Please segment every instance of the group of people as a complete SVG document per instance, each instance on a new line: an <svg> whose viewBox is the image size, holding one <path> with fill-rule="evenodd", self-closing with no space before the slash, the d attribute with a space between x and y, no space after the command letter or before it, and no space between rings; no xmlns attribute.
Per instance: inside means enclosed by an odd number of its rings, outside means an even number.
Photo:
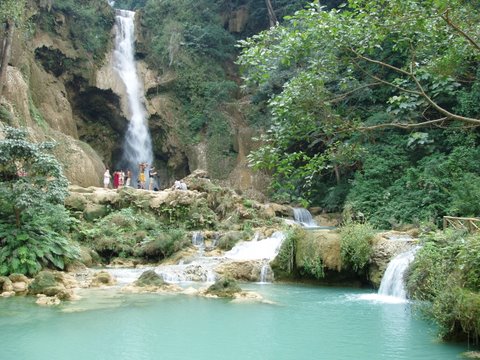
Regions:
<svg viewBox="0 0 480 360"><path fill-rule="evenodd" d="M126 172L122 170L118 170L113 173L113 188L116 189L126 186L130 186L131 182L131 178L132 176L131 172L128 168ZM107 168L104 173L103 180L104 188L109 188L112 176L110 173L109 169Z"/></svg>
<svg viewBox="0 0 480 360"><path fill-rule="evenodd" d="M157 175L157 171L155 169L151 164L150 166L145 162L143 162L139 164L139 176L137 182L137 188L142 189L147 189L146 184L146 178L145 173L148 168L148 190L158 190L158 187L155 186L155 179Z"/></svg>
<svg viewBox="0 0 480 360"><path fill-rule="evenodd" d="M146 171L148 174L148 190L152 191L159 191L158 184L156 187L156 180L157 172L153 166L145 162L139 163L139 172L137 182L137 189L147 189L147 184ZM126 172L122 170L118 170L113 173L113 188L116 189L126 186L130 188L132 179L132 174L128 168ZM104 174L103 179L104 188L109 188L111 183L112 175L107 167ZM171 188L174 190L187 190L187 185L181 180L176 180Z"/></svg>

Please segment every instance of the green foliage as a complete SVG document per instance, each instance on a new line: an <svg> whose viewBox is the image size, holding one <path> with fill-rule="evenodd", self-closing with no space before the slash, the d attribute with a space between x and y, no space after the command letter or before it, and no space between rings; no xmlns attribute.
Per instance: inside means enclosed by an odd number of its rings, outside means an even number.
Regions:
<svg viewBox="0 0 480 360"><path fill-rule="evenodd" d="M90 0L79 1L73 0L52 0L52 6L53 10L60 11L64 13L68 19L68 23L72 39L76 48L84 50L82 54L86 57L93 56L94 60L101 61L108 47L110 40L110 31L114 23L114 13L106 1ZM39 14L39 21L45 30L50 31L55 31L55 20L52 13L46 11Z"/></svg>
<svg viewBox="0 0 480 360"><path fill-rule="evenodd" d="M409 292L414 299L430 301L423 304L422 311L429 317L439 324L441 337L450 338L468 338L478 341L480 333L480 323L478 322L480 310L480 234L468 234L456 231L446 231L427 235L422 241L422 246L418 251L407 275L407 287Z"/></svg>
<svg viewBox="0 0 480 360"><path fill-rule="evenodd" d="M277 276L282 277L290 277L294 275L296 271L296 264L295 259L296 255L297 243L299 239L305 237L306 235L304 230L299 228L295 228L288 231L277 256L271 266Z"/></svg>
<svg viewBox="0 0 480 360"><path fill-rule="evenodd" d="M0 275L7 275L13 273L20 273L33 276L44 267L51 267L63 270L66 263L79 258L79 250L77 246L70 242L65 232L72 224L72 220L61 205L47 207L28 219L21 227L16 227L14 219L4 217L0 223Z"/></svg>
<svg viewBox="0 0 480 360"><path fill-rule="evenodd" d="M241 232L236 232L230 231L232 232L228 232L219 238L217 246L221 249L227 251L231 250L235 245L236 243L240 241L244 238L244 234Z"/></svg>
<svg viewBox="0 0 480 360"><path fill-rule="evenodd" d="M143 241L135 252L136 255L147 259L156 261L167 258L182 249L190 245L190 242L186 235L185 231L181 229L167 229L160 233L154 238Z"/></svg>
<svg viewBox="0 0 480 360"><path fill-rule="evenodd" d="M467 131L452 130L448 133L431 132L434 143L418 144L413 152L409 148L410 139L405 139L399 136L389 136L389 143L380 142L367 148L369 150L364 160L363 171L356 173L347 201L355 211L360 211L373 223L381 227L397 226L406 223L418 225L421 221L439 222L444 215L461 216L477 216L480 212L478 202L480 198L479 183L480 166L477 160L480 155L477 136ZM447 138L438 141L440 135ZM458 137L463 137L459 145ZM425 152L426 156L420 157Z"/></svg>
<svg viewBox="0 0 480 360"><path fill-rule="evenodd" d="M0 204L3 209L8 205L12 214L17 215L17 226L22 225L20 215L31 216L49 204L61 204L67 194L68 181L63 174L61 165L53 156L48 153L55 143L32 143L27 140L27 131L20 129L4 127L5 139L0 141Z"/></svg>
<svg viewBox="0 0 480 360"><path fill-rule="evenodd" d="M302 275L315 277L313 278L317 279L321 279L325 277L324 268L323 262L321 257L320 256L316 256L312 258L310 257L305 257L303 260L303 267L301 271Z"/></svg>
<svg viewBox="0 0 480 360"><path fill-rule="evenodd" d="M24 16L25 4L25 0L3 0L0 3L0 22L2 24L8 20L12 20L16 23L22 23Z"/></svg>
<svg viewBox="0 0 480 360"><path fill-rule="evenodd" d="M372 254L373 249L372 248L375 232L374 228L369 223L357 223L351 222L346 224L341 228L340 235L341 241L340 245L341 249L341 254L343 266L352 268L355 272L360 272L365 270Z"/></svg>
<svg viewBox="0 0 480 360"><path fill-rule="evenodd" d="M185 231L181 228L173 228L167 227L156 219L152 214L135 211L133 208L126 208L111 213L98 221L92 225L83 224L82 237L82 241L88 242L106 261L110 261L114 257L125 257L140 256L152 261L158 261L171 255L189 244Z"/></svg>
<svg viewBox="0 0 480 360"><path fill-rule="evenodd" d="M454 26L465 32L477 45L480 13L472 2L450 1L447 20L445 2L409 0L399 2L351 0L343 9L327 11L316 3L290 17L281 25L242 41L242 53L238 61L244 72L246 87L262 116L269 111L270 123L261 147L250 155L250 164L256 169L266 171L273 175L272 190L282 198L291 193L290 200L297 199L333 210L340 208L345 200L352 201L356 210L366 213L375 223L386 227L405 222L436 220L447 212L455 210L449 206L453 199L459 212L461 201L468 200L461 212L476 213L477 186L471 184L462 194L460 190L466 182L477 183L478 170L471 170L478 161L469 162L465 176L455 173L453 180L448 180L447 169L455 166L450 163L456 151L448 143L451 130L468 124L451 113L475 117L478 113L475 100L478 96L478 50ZM470 161L477 155L478 139L473 141L467 136L464 143L455 146L471 147ZM424 121L444 118L443 130L432 127ZM434 164L439 161L446 166L435 171ZM461 120L448 128L448 120ZM465 133L477 133L467 128ZM353 186L350 190L350 181L354 177ZM373 177L374 172L382 177Z"/></svg>

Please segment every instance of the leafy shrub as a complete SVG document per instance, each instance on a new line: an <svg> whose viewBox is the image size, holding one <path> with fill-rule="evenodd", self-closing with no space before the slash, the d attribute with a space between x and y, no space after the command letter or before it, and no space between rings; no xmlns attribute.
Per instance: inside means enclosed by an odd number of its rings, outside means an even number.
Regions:
<svg viewBox="0 0 480 360"><path fill-rule="evenodd" d="M186 236L185 230L177 229L167 229L153 238L154 239L147 239L139 245L141 246L136 251L136 255L152 260L156 260L157 261L168 257L180 250L190 245L190 243Z"/></svg>
<svg viewBox="0 0 480 360"><path fill-rule="evenodd" d="M243 239L244 235L245 234L241 232L231 231L225 234L219 238L217 246L221 249L227 251L232 249L235 245L235 244Z"/></svg>
<svg viewBox="0 0 480 360"><path fill-rule="evenodd" d="M480 234L469 235L463 232L449 230L430 234L422 239L423 246L418 251L407 275L407 288L411 296L415 299L427 301L422 303L421 309L426 315L434 320L439 326L440 335L445 338L470 338L478 342L480 335L480 325L478 321L480 312Z"/></svg>
<svg viewBox="0 0 480 360"><path fill-rule="evenodd" d="M302 275L311 276L317 279L320 279L325 277L324 267L323 262L321 257L317 255L318 256L310 257L304 257L303 262L303 267L301 271Z"/></svg>
<svg viewBox="0 0 480 360"><path fill-rule="evenodd" d="M375 231L371 225L367 223L358 223L350 222L341 228L340 234L341 242L341 253L342 261L346 267L350 267L357 272L364 270L370 259L372 252L372 248Z"/></svg>
<svg viewBox="0 0 480 360"><path fill-rule="evenodd" d="M297 245L297 241L301 238L306 236L305 230L299 228L295 228L288 231L277 256L271 265L276 275L280 278L293 276L296 270L296 263L295 261Z"/></svg>
<svg viewBox="0 0 480 360"><path fill-rule="evenodd" d="M0 224L0 275L7 275L13 273L18 273L33 276L37 273L44 267L52 267L63 270L66 262L79 258L79 248L75 245L69 242L68 238L51 228L43 226L40 227L38 223L30 222L17 229L14 223L1 221Z"/></svg>

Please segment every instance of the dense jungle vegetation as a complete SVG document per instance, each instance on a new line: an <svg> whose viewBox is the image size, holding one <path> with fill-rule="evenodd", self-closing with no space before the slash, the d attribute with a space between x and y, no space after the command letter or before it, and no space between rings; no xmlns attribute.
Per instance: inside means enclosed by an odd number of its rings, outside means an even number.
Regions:
<svg viewBox="0 0 480 360"><path fill-rule="evenodd" d="M177 79L162 91L171 93L178 101L184 141L194 143L202 137L208 139L208 161L217 165L217 178L228 173L235 163L231 139L232 127L225 110L231 103L239 102L249 125L258 129L263 145L250 155L251 166L272 176L271 197L278 201L320 207L328 211L342 211L369 223L347 233L342 255L353 269L362 270L368 262L371 228L398 228L412 224L427 230L437 228L443 215L480 217L480 4L470 0L378 0L320 1L270 0L119 0L116 6L138 10L144 38L137 53L161 74L174 71ZM61 268L81 254L77 242L89 243L107 260L115 256L143 256L157 262L185 246L185 228L157 227L155 220L128 209L112 209L108 217L90 224L80 224L63 206L68 186L57 161L50 155L51 143L31 144L22 130L6 129L0 144L0 274L17 272L33 275L43 267ZM440 324L443 336L478 338L480 331L479 234L441 232L425 234L407 280L411 297L425 301L424 311ZM25 1L7 0L0 2L1 48L0 85L4 80L14 30L28 38L38 25L47 31L55 25L54 11L66 13L74 19L70 33L82 55L78 62L100 62L109 45L113 14L103 0L51 0L43 2L48 9L32 16ZM229 32L223 17L242 6L249 8L249 20L242 32ZM324 277L322 263L314 260L305 268L309 276ZM0 119L6 123L11 115L2 105ZM293 237L284 244L288 255L294 250ZM289 256L284 255L284 271L290 270ZM37 59L44 62L52 57L38 52ZM28 176L18 176L18 164ZM73 69L78 63L62 62ZM136 238L124 235L134 231Z"/></svg>

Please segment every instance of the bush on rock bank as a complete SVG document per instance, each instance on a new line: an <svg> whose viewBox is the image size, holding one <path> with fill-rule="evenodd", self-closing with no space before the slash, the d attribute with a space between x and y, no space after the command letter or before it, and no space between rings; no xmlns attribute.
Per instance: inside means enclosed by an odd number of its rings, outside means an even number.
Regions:
<svg viewBox="0 0 480 360"><path fill-rule="evenodd" d="M464 232L453 231L449 231L433 233L422 239L423 246L419 249L407 275L407 288L413 299L422 300L420 308L427 316L433 319L439 324L441 337L453 339L471 339L478 343L480 339L480 234L468 234Z"/></svg>

